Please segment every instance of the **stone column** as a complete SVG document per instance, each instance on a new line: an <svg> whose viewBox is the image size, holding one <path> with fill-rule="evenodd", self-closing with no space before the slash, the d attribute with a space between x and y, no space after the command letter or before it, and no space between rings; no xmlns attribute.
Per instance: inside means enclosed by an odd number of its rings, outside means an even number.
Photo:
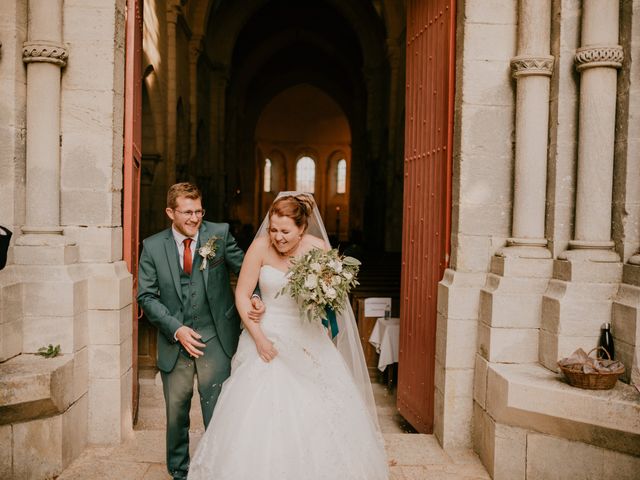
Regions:
<svg viewBox="0 0 640 480"><path fill-rule="evenodd" d="M190 142L191 146L190 150L192 159L197 153L197 141L198 119L198 64L203 48L203 35L195 35L190 39L189 46L189 64L190 86ZM197 171L192 171L190 174L195 175Z"/></svg>
<svg viewBox="0 0 640 480"><path fill-rule="evenodd" d="M367 103L366 137L367 143L367 153L365 165L370 165L368 175L370 179L369 192L364 205L364 236L370 240L372 248L386 248L385 239L378 232L386 232L387 228L385 221L388 209L387 200L383 192L385 191L387 154L383 149L383 139L385 108L384 68L379 65L372 65L363 67L364 78L366 83ZM357 218L358 214L351 210L350 214ZM352 187L361 188L358 184L354 185L352 176ZM362 185L364 181L358 178L357 182ZM385 215L380 215L379 212L385 212Z"/></svg>
<svg viewBox="0 0 640 480"><path fill-rule="evenodd" d="M581 46L575 54L576 68L580 74L580 101L576 209L574 240L570 241L570 250L586 250L581 256L602 261L619 261L618 255L612 251L614 244L611 238L611 221L617 76L617 69L621 67L624 55L622 47L618 44L619 22L619 0L584 0L583 4Z"/></svg>
<svg viewBox="0 0 640 480"><path fill-rule="evenodd" d="M550 23L551 0L521 0L519 4L518 45L518 55L511 60L512 73L517 82L515 159L515 171L512 228L512 237L508 241L508 245L512 247L540 247L534 250L527 248L527 256L549 258L550 254L546 249L545 224L546 183L550 79L553 69L554 58L550 54Z"/></svg>
<svg viewBox="0 0 640 480"><path fill-rule="evenodd" d="M475 443L484 463L495 478L525 478L510 467L524 464L524 456L517 455L521 442L514 442L510 434L511 428L494 422L490 413L491 400L500 394L488 380L502 364L535 364L538 360L543 298L553 272L552 255L546 247L545 227L550 84L555 58L550 55L552 0L519 0L518 5L518 36L516 56L510 59L511 72L516 83L515 147L512 224L511 235L505 247L492 257L490 271L480 292L478 312L477 345L474 374L474 422L476 433L485 428L482 440Z"/></svg>
<svg viewBox="0 0 640 480"><path fill-rule="evenodd" d="M516 80L516 133L512 237L491 261L491 269L480 295L480 303L478 333L479 363L531 363L537 360L542 297L552 273L553 266L545 235L546 182L550 78L555 60L550 54L551 0L520 0L518 19L518 54L510 62L513 76Z"/></svg>
<svg viewBox="0 0 640 480"><path fill-rule="evenodd" d="M386 171L386 188L389 192L402 190L404 178L403 172L404 166L403 150L404 137L397 134L402 121L403 105L405 94L405 89L403 84L404 72L404 65L403 53L400 45L403 40L390 38L387 42L387 52L390 68L390 82L388 103L389 107L388 120L389 124L387 137L388 141L388 153L389 159ZM403 206L401 196L394 196L386 201L388 205L385 214L385 220L388 227L385 233L385 245L392 250L401 248L402 238L402 230L401 219L397 212L402 211Z"/></svg>
<svg viewBox="0 0 640 480"><path fill-rule="evenodd" d="M224 210L226 199L224 155L225 151L225 125L226 103L226 92L229 79L229 66L218 63L211 71L210 94L211 98L210 115L210 156L206 170L206 174L211 176L212 180L208 201L216 210L211 214L217 218L223 218L225 214Z"/></svg>
<svg viewBox="0 0 640 480"><path fill-rule="evenodd" d="M177 100L176 67L177 41L176 43L178 18L182 13L182 9L179 2L170 2L167 7L167 74L166 133L166 186L168 187L176 182L176 131L177 125L176 118Z"/></svg>
<svg viewBox="0 0 640 480"><path fill-rule="evenodd" d="M27 123L26 158L26 225L22 227L23 233L38 233L61 234L60 219L60 100L61 68L65 66L69 54L62 43L62 0L29 0L28 40L23 46L23 60L27 66Z"/></svg>
<svg viewBox="0 0 640 480"><path fill-rule="evenodd" d="M611 222L617 78L617 70L623 63L623 49L618 43L619 21L619 0L584 0L582 4L582 18L581 47L577 49L575 56L576 69L580 73L577 184L574 240L569 242L569 250L561 254L554 263L554 275L543 298L543 314L540 332L540 361L547 369L558 371L557 360L569 355L579 347L588 350L597 345L601 324L612 321L612 301L619 289L619 283L622 279L622 265L611 238Z"/></svg>

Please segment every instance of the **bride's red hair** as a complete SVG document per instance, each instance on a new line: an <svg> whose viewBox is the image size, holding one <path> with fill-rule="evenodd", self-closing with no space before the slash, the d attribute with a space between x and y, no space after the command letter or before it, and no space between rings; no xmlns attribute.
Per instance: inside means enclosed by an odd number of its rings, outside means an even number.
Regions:
<svg viewBox="0 0 640 480"><path fill-rule="evenodd" d="M311 214L313 207L313 199L307 195L302 194L298 195L289 195L280 197L274 201L269 210L269 220L274 214L283 217L288 217L292 219L297 226L306 230L308 225L308 219Z"/></svg>

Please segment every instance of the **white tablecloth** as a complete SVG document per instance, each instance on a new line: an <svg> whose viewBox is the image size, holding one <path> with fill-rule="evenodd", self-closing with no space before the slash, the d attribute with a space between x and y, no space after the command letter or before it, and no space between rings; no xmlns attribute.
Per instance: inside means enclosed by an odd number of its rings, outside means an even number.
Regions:
<svg viewBox="0 0 640 480"><path fill-rule="evenodd" d="M398 362L399 352L399 342L400 318L391 318L387 319L381 318L377 319L368 341L374 346L379 354L379 358L378 367L380 371L384 371L387 365Z"/></svg>

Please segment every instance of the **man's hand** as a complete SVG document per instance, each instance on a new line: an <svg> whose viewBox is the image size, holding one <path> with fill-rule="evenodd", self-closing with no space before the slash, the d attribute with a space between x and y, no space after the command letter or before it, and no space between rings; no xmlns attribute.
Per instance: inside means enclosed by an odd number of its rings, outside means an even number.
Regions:
<svg viewBox="0 0 640 480"><path fill-rule="evenodd" d="M190 355L196 358L198 358L203 355L202 350L197 349L207 347L204 343L200 342L201 335L194 330L187 326L182 326L178 328L175 334L176 338Z"/></svg>
<svg viewBox="0 0 640 480"><path fill-rule="evenodd" d="M259 324L261 317L265 311L265 306L260 297L253 295L251 301L252 309L247 312L249 319Z"/></svg>

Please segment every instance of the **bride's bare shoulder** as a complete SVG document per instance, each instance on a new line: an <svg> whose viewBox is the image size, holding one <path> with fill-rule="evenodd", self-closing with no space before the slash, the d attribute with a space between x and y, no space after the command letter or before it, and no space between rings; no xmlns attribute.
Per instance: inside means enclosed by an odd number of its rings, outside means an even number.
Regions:
<svg viewBox="0 0 640 480"><path fill-rule="evenodd" d="M255 238L252 243L251 246L255 249L262 251L267 250L270 244L270 243L268 235L262 235Z"/></svg>
<svg viewBox="0 0 640 480"><path fill-rule="evenodd" d="M245 264L248 265L260 266L265 263L265 259L268 255L269 247L269 241L268 236L261 236L254 238L248 249L244 258L243 269Z"/></svg>
<svg viewBox="0 0 640 480"><path fill-rule="evenodd" d="M330 246L326 244L326 242L322 239L313 235L309 234L305 234L305 237L307 241L311 248L317 248L325 250L329 250Z"/></svg>
<svg viewBox="0 0 640 480"><path fill-rule="evenodd" d="M255 237L250 245L247 254L255 255L259 255L261 258L265 255L269 248L269 239L267 235L262 236Z"/></svg>

